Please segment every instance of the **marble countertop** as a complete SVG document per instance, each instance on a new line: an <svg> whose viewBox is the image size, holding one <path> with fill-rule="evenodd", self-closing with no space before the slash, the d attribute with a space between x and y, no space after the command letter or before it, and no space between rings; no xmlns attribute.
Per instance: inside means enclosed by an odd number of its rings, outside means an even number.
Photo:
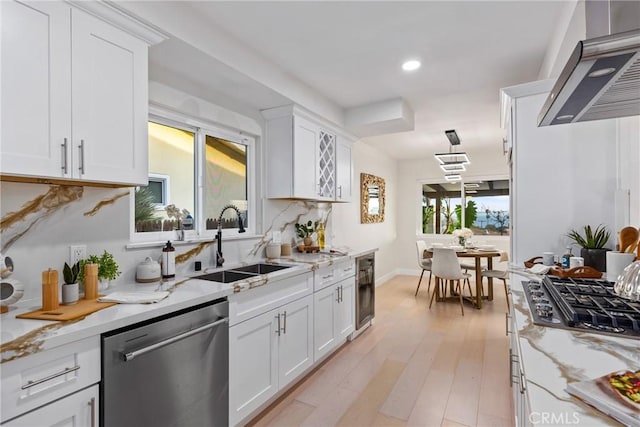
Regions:
<svg viewBox="0 0 640 427"><path fill-rule="evenodd" d="M635 339L621 338L578 331L572 331L535 325L522 286L522 282L536 277L519 273L513 273L510 278L514 313L522 364L525 373L527 394L534 423L544 414L556 415L556 420L563 418L581 426L620 425L618 422L564 391L569 383L597 378L615 371L640 369L640 341Z"/></svg>
<svg viewBox="0 0 640 427"><path fill-rule="evenodd" d="M294 253L290 256L277 259L267 259L265 262L287 264L293 267L268 274L255 276L249 279L226 284L202 280L192 277L177 277L173 280L148 284L130 283L118 284L101 293L147 291L169 291L170 295L162 301L152 304L119 304L93 313L78 320L63 322L26 319L16 319L16 315L41 308L41 302L37 300L21 301L11 306L8 312L1 315L0 330L0 364L31 354L109 331L233 294L265 286L278 280L312 271L342 261L347 261L363 254L378 250L369 248L360 250L346 249L345 255L325 254L320 253L310 254ZM197 273L199 275L265 261L258 259L250 262L226 265L221 269L209 268Z"/></svg>

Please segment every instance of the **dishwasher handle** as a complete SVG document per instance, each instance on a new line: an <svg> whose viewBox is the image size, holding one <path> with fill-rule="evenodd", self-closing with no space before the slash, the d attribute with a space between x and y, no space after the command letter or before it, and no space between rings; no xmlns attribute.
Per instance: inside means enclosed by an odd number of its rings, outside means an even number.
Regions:
<svg viewBox="0 0 640 427"><path fill-rule="evenodd" d="M173 343L219 325L223 323L228 323L229 319L225 317L214 322L186 332L162 341L156 343L135 351L126 353L121 353L122 359L126 362L133 360L137 357L149 352Z"/></svg>

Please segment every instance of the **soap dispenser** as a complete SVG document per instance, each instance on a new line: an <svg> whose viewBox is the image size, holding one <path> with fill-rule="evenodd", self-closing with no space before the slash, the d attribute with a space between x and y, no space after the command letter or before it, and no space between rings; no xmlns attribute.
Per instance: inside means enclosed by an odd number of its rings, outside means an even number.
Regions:
<svg viewBox="0 0 640 427"><path fill-rule="evenodd" d="M172 246L170 241L168 241L162 250L162 278L164 279L175 278L175 248Z"/></svg>

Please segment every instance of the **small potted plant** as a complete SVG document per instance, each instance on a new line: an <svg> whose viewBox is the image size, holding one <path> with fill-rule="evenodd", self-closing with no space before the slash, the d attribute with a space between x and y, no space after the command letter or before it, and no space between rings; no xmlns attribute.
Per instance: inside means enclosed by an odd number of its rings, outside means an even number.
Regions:
<svg viewBox="0 0 640 427"><path fill-rule="evenodd" d="M589 225L584 226L584 236L575 230L571 230L566 236L582 247L580 256L584 259L584 265L592 267L597 270L602 272L606 271L606 253L610 249L604 248L610 237L610 233L602 223L594 229Z"/></svg>
<svg viewBox="0 0 640 427"><path fill-rule="evenodd" d="M100 284L100 291L108 288L111 281L116 279L121 273L119 267L112 254L104 250L102 256L91 255L86 259L81 262L80 269L80 279L83 280L84 272L84 264L94 263L98 265L98 277Z"/></svg>
<svg viewBox="0 0 640 427"><path fill-rule="evenodd" d="M63 277L64 283L62 287L62 304L74 304L78 301L79 295L79 284L80 262L76 262L73 266L70 266L65 262L63 270Z"/></svg>
<svg viewBox="0 0 640 427"><path fill-rule="evenodd" d="M312 222L310 219L307 223L296 223L295 225L297 236L304 239L304 246L311 246L313 242L311 236L316 232L319 222L319 221Z"/></svg>

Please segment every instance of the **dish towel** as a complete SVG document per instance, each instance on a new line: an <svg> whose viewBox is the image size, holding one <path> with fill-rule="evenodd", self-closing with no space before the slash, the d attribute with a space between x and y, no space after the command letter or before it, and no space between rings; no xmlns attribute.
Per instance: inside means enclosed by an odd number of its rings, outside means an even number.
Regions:
<svg viewBox="0 0 640 427"><path fill-rule="evenodd" d="M149 304L147 303L156 303L167 297L170 293L167 291L154 292L148 291L150 292L115 292L105 296L99 297L97 301L104 302L131 303Z"/></svg>

